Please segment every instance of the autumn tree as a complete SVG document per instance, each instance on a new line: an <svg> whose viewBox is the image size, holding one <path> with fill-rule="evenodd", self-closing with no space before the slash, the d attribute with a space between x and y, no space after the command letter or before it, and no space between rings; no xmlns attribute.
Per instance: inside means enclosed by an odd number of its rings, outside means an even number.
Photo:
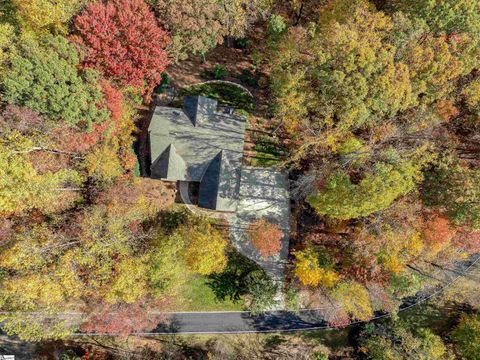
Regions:
<svg viewBox="0 0 480 360"><path fill-rule="evenodd" d="M90 3L74 21L77 34L73 39L85 49L86 56L83 62L85 66L97 69L106 77L115 81L126 87L132 86L148 94L160 81L161 75L168 63L165 47L170 43L170 39L166 32L159 26L152 11L143 0L115 0ZM99 17L103 21L98 21Z"/></svg>
<svg viewBox="0 0 480 360"><path fill-rule="evenodd" d="M44 174L39 174L34 168L24 151L30 147L28 141L23 143L23 147L12 147L10 142L17 141L21 141L20 137L13 136L8 139L10 144L0 143L0 162L1 166L0 175L0 213L9 214L19 214L29 210L36 209L45 212L52 212L62 207L61 197L65 191L74 190L82 181L81 177L75 170L65 169L55 172L48 172Z"/></svg>
<svg viewBox="0 0 480 360"><path fill-rule="evenodd" d="M326 9L315 32L309 33L303 29L292 29L287 35L281 47L282 54L274 59L273 89L276 94L277 114L289 122L301 123L306 118L322 120L326 125L335 123L338 127L345 129L374 122L384 116L388 116L408 107L414 101L407 66L395 61L395 48L385 45L384 40L393 26L390 19L385 14L373 11L373 6L364 1L355 1L352 7L342 6L342 1L330 2L331 8ZM299 111L288 111L291 106ZM320 127L324 124L313 124Z"/></svg>
<svg viewBox="0 0 480 360"><path fill-rule="evenodd" d="M7 102L26 107L39 113L55 123L65 123L70 125L89 126L94 123L101 122L106 119L107 113L101 106L103 99L101 89L98 83L98 75L92 70L79 70L79 63L80 59L77 50L66 39L60 36L45 35L36 40L24 37L18 39L16 50L12 52L8 69L0 79L3 90L3 97Z"/></svg>
<svg viewBox="0 0 480 360"><path fill-rule="evenodd" d="M316 286L321 285L327 288L331 288L339 281L339 277L337 273L330 269L321 267L318 256L313 248L308 248L302 251L297 251L294 253L295 257L295 266L294 273L303 285L310 286Z"/></svg>
<svg viewBox="0 0 480 360"><path fill-rule="evenodd" d="M227 242L224 235L207 222L201 221L196 226L192 226L187 229L181 229L177 235L187 240L184 256L188 268L195 273L203 275L208 275L214 273L220 272L225 268L227 261L225 253Z"/></svg>
<svg viewBox="0 0 480 360"><path fill-rule="evenodd" d="M46 0L13 0L14 5L16 6L18 19L24 29L31 30L35 32L50 31L58 33L66 33L68 22L79 9L82 2L81 0L62 0L58 1Z"/></svg>
<svg viewBox="0 0 480 360"><path fill-rule="evenodd" d="M189 54L198 55L203 55L218 44L222 44L225 32L223 24L224 12L217 0L202 0L198 1L178 0L159 0L156 4L156 9L159 15L159 20L172 35L172 42L169 48L169 51L175 61L184 60Z"/></svg>
<svg viewBox="0 0 480 360"><path fill-rule="evenodd" d="M343 282L334 288L331 295L334 300L338 302L339 306L354 319L363 321L367 321L373 317L373 311L368 292L361 284L353 282Z"/></svg>
<svg viewBox="0 0 480 360"><path fill-rule="evenodd" d="M86 333L107 334L126 336L136 332L149 331L153 330L165 318L160 314L154 314L153 310L157 311L166 304L161 303L157 303L155 309L144 301L138 301L131 304L126 304L106 305L100 306L100 310L95 308L94 311L81 326L81 330Z"/></svg>
<svg viewBox="0 0 480 360"><path fill-rule="evenodd" d="M224 34L228 37L233 38L240 38L244 37L251 24L258 19L266 16L270 11L272 4L272 0L219 0L218 2L223 12L222 24L223 24L225 30Z"/></svg>
<svg viewBox="0 0 480 360"><path fill-rule="evenodd" d="M5 68L6 64L5 63L9 57L9 49L12 47L14 38L15 38L14 28L11 24L5 23L0 23L0 77Z"/></svg>
<svg viewBox="0 0 480 360"><path fill-rule="evenodd" d="M450 220L442 215L437 213L438 214L429 214L430 219L425 222L424 237L425 243L428 248L428 252L430 256L433 256L449 245L455 235L456 231L452 225Z"/></svg>
<svg viewBox="0 0 480 360"><path fill-rule="evenodd" d="M457 158L450 156L442 156L426 174L425 181L422 187L422 192L425 203L429 206L446 209L446 215L457 225L466 225L478 230L480 227L480 204L478 200L480 193L479 183L480 173L477 169L462 165Z"/></svg>
<svg viewBox="0 0 480 360"><path fill-rule="evenodd" d="M410 329L404 323L395 323L384 325L380 324L371 326L360 335L361 350L369 359L376 360L396 360L408 358L423 359L442 360L451 358L446 346L438 335L435 335L431 330L422 328L418 329Z"/></svg>
<svg viewBox="0 0 480 360"><path fill-rule="evenodd" d="M282 245L283 232L281 230L279 226L270 222L265 219L258 219L250 224L248 229L248 233L252 241L253 246L257 249L263 258L266 259L271 256L278 254L281 249Z"/></svg>

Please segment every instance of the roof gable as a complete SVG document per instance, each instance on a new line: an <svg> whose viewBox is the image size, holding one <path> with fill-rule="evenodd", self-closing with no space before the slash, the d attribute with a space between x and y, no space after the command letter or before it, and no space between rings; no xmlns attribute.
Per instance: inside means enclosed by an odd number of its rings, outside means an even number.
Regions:
<svg viewBox="0 0 480 360"><path fill-rule="evenodd" d="M152 170L152 176L162 178L169 180L189 180L189 178L186 164L182 157L178 153L174 145L170 144L156 160L152 165L152 169L154 169L154 173Z"/></svg>
<svg viewBox="0 0 480 360"><path fill-rule="evenodd" d="M184 110L186 114L189 118L195 127L200 126L208 121L212 118L216 111L217 107L217 101L213 99L208 98L201 96L186 96L184 100Z"/></svg>

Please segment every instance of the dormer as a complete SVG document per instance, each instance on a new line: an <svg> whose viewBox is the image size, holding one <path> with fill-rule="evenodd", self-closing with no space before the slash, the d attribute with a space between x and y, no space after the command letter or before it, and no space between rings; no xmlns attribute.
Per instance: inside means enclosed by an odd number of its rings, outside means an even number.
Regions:
<svg viewBox="0 0 480 360"><path fill-rule="evenodd" d="M194 126L199 127L203 125L208 119L214 115L217 109L217 101L213 99L202 96L186 96L184 100L184 110L186 114Z"/></svg>

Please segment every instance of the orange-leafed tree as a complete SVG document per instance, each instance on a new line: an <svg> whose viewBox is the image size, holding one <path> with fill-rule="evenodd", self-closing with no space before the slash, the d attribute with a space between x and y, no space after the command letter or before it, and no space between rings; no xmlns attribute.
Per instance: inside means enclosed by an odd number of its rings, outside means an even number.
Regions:
<svg viewBox="0 0 480 360"><path fill-rule="evenodd" d="M171 41L166 31L161 28L149 6L142 0L111 0L91 3L85 9L75 20L74 23L77 34L73 37L74 41L83 46L86 52L84 63L87 67L94 67L103 73L105 77L117 81L123 86L132 86L147 94L159 83L162 73L169 62L165 48Z"/></svg>
<svg viewBox="0 0 480 360"><path fill-rule="evenodd" d="M256 248L263 258L267 258L274 255L278 254L281 249L282 245L281 241L283 236L283 232L278 225L270 222L265 219L258 219L250 224L248 229L248 233L251 239L253 246Z"/></svg>
<svg viewBox="0 0 480 360"><path fill-rule="evenodd" d="M430 254L433 256L437 254L445 248L451 241L455 235L456 231L451 222L448 218L438 213L434 213L430 218L425 224L424 235L424 241L428 248Z"/></svg>

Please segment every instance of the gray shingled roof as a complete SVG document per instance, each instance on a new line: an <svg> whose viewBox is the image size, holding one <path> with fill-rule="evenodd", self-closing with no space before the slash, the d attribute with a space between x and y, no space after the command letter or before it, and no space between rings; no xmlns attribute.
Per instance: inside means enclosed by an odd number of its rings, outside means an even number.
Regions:
<svg viewBox="0 0 480 360"><path fill-rule="evenodd" d="M167 107L156 107L149 128L150 145L152 162L151 169L152 177L169 180L196 181L200 183L199 205L208 208L224 211L235 211L238 198L246 121L243 117L235 115L217 112L217 101L200 96L198 97L186 97L183 109Z"/></svg>

